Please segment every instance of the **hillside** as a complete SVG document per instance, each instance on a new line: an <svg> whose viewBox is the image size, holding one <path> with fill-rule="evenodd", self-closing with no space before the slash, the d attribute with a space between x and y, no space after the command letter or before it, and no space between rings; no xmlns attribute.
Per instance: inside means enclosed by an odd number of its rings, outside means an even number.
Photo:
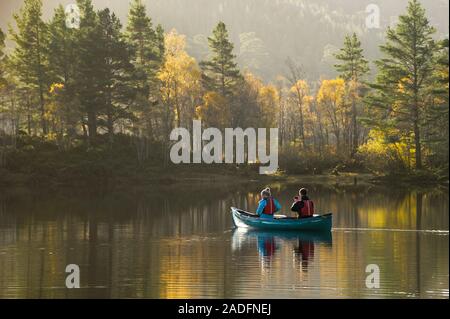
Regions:
<svg viewBox="0 0 450 319"><path fill-rule="evenodd" d="M238 56L238 60L242 68L248 68L266 80L273 80L277 75L286 73L285 61L289 57L303 65L305 77L314 81L321 76L333 76L330 71L334 61L332 54L341 45L344 35L350 32L356 32L361 39L368 58L372 60L379 55L378 46L382 40L386 27L395 20L396 16L404 11L407 1L403 0L356 1L348 0L327 1L323 0L244 0L146 0L148 11L154 22L162 24L167 31L174 28L188 37L188 52L201 61L207 53L207 37L216 23L221 19L228 25ZM448 17L449 2L445 0L422 0L433 25L438 29L439 37L448 34ZM17 11L23 1L13 0L2 0L0 6L0 28L5 29L11 20L12 13ZM378 4L381 12L381 29L369 29L365 27L365 7L372 2ZM97 8L108 6L126 23L128 8L128 1L106 0L93 0ZM49 18L52 14L53 9L58 3L67 4L74 0L44 0L44 17Z"/></svg>

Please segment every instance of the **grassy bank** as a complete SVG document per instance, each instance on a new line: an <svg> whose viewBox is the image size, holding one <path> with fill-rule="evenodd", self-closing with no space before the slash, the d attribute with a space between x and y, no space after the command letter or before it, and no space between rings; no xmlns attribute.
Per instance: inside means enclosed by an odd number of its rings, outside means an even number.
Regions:
<svg viewBox="0 0 450 319"><path fill-rule="evenodd" d="M299 171L288 166L283 167L283 158L280 158L281 171L277 174L269 176L259 175L259 165L219 165L191 164L173 165L165 155L168 151L157 144L149 145L148 156L143 160L138 160L136 148L131 139L118 137L113 145L103 142L96 146L87 147L82 143L67 150L62 150L53 143L44 142L39 139L20 139L15 147L0 148L0 187L43 187L51 189L61 187L93 187L122 188L132 186L147 186L151 185L166 186L183 184L188 185L207 183L230 184L254 182L261 184L268 184L276 182L298 183L296 182L343 184L348 185L369 184L401 185L406 188L410 185L448 185L448 170L433 171L383 173L370 172L360 164L355 169L341 164L325 166L318 172L314 170Z"/></svg>

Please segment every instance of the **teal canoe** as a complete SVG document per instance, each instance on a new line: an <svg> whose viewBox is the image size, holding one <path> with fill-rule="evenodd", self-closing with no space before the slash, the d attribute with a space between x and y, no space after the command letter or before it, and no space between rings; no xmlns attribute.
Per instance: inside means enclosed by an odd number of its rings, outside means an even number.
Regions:
<svg viewBox="0 0 450 319"><path fill-rule="evenodd" d="M260 218L258 215L251 213L232 207L231 210L233 221L236 227L240 227L256 229L273 230L287 230L310 231L330 231L332 227L332 214L318 215L310 218L300 219L282 216L276 216L272 219Z"/></svg>

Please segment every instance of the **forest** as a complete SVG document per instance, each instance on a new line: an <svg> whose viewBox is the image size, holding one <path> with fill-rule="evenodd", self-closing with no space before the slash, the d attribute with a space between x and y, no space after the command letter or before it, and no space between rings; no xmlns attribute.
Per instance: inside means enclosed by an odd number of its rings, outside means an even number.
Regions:
<svg viewBox="0 0 450 319"><path fill-rule="evenodd" d="M341 41L341 47L331 54L334 61L329 72L337 77L308 73L308 65L287 56L284 62L287 72L273 76L256 74L238 61L228 25L218 20L210 33L202 60L189 54L187 39L182 30L165 29L159 24L154 24L142 0L131 0L126 25L108 8L96 10L91 0L76 0L81 15L78 28L68 27L65 6L59 5L49 21L43 19L43 4L41 0L25 0L22 7L14 16L15 25L0 31L0 184L70 183L77 181L139 181L175 171L168 157L171 142L168 137L173 128L180 127L191 128L193 119L199 119L206 127L279 128L280 174L339 174L343 172L363 172L381 176L406 176L419 181L448 181L449 131L448 38L439 37L420 1L411 0L396 24L388 28L379 47L380 58L370 62L357 32L349 32ZM201 170L251 174L256 171L252 165L241 167L197 167ZM7 40L14 44L11 50L6 49ZM250 49L248 55L258 54Z"/></svg>

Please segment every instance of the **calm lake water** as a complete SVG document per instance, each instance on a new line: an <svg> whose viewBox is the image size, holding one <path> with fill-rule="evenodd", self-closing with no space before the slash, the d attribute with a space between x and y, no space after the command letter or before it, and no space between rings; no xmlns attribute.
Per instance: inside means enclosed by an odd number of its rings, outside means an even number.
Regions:
<svg viewBox="0 0 450 319"><path fill-rule="evenodd" d="M195 187L187 187L163 190L151 187L147 190L100 194L65 192L50 194L0 192L0 298L346 298L449 298L449 189L413 191L362 186L306 185L321 212L334 212L333 231L325 234L243 231L233 229L229 206L255 210L261 185L234 187L213 183ZM298 185L270 185L287 213ZM78 264L81 271L81 289L65 289L65 269L67 264ZM380 268L380 289L366 288L366 267L374 263Z"/></svg>

